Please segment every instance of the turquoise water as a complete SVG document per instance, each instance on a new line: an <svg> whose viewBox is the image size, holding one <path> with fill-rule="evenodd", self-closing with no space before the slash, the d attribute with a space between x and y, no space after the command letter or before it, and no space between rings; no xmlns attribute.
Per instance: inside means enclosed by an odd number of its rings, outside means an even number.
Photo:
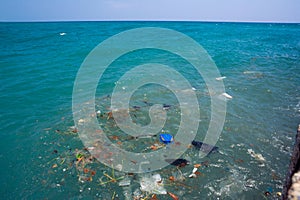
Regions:
<svg viewBox="0 0 300 200"><path fill-rule="evenodd" d="M104 170L111 174L111 169L98 162L89 163L88 167L96 171L92 181L79 181L77 177L83 173L72 162L76 157L76 149L80 150L84 148L77 134L68 131L74 124L72 117L72 91L77 72L84 59L93 48L107 38L127 29L142 27L163 27L173 29L186 34L198 42L205 48L217 65L222 76L228 77L224 81L225 89L233 98L227 101L227 112L225 125L218 143L219 152L197 161L195 150L189 150L183 157L194 163L207 162L198 170L203 174L193 179L186 178L182 183L187 187L172 183L165 186L167 190L185 199L263 199L265 191L271 191L271 200L277 191L281 191L294 141L296 130L300 117L300 24L201 23L191 22L73 22L61 23L0 23L0 63L1 89L0 98L1 112L0 117L1 121L0 134L1 181L0 194L3 199L98 199L124 199L124 188L115 183L100 185L98 179L102 177ZM164 63L171 63L186 76L199 93L199 101L201 105L201 119L198 138L200 141L208 125L210 101L203 80L188 68L180 69L181 63L176 63L171 54L154 57L160 53L154 50L149 52L137 52L115 63L106 75L98 88L96 104L105 113L110 102L104 97L110 93L114 84L126 69L141 63L155 60ZM176 106L178 101L169 92L157 87L155 93L149 97L152 103L167 103ZM159 171L167 184L169 175L178 176L178 171L173 165ZM120 133L112 127L112 122L101 117L100 122L112 136ZM176 130L176 108L170 110L169 129ZM139 186L140 175L129 175L132 182L130 190L134 192ZM146 109L136 114L142 124L147 122ZM156 141L154 137L148 141L138 142L140 150ZM191 165L179 170L187 177L192 170ZM251 151L262 155L265 161L260 160L250 155ZM142 105L138 98L143 95L138 93L132 103L138 105ZM158 195L158 199L171 199L166 195ZM118 66L123 60L125 68L121 70ZM127 145L130 150L130 141L120 140ZM116 172L116 176L123 176L123 172ZM151 87L144 88L151 93Z"/></svg>

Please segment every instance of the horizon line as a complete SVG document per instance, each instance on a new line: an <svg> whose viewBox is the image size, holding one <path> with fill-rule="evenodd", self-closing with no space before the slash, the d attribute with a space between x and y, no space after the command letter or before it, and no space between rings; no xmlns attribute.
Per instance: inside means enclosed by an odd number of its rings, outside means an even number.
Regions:
<svg viewBox="0 0 300 200"><path fill-rule="evenodd" d="M265 23L284 24L300 24L300 20L299 22L295 21L252 21L244 20L246 21L240 20L242 21L234 20L191 20L171 19L161 19L157 20L137 19L139 20L131 19L112 19L96 20L90 19L92 20L0 20L0 23L34 23L43 22L47 23L52 22L192 22L211 23Z"/></svg>

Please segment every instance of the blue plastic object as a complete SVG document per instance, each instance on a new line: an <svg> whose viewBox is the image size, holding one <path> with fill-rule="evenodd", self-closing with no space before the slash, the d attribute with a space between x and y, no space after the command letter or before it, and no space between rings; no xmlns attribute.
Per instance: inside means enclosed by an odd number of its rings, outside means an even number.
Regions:
<svg viewBox="0 0 300 200"><path fill-rule="evenodd" d="M160 134L160 141L166 144L168 144L172 142L173 142L173 136L169 134Z"/></svg>
<svg viewBox="0 0 300 200"><path fill-rule="evenodd" d="M273 192L273 188L269 186L267 189L268 192L272 193Z"/></svg>

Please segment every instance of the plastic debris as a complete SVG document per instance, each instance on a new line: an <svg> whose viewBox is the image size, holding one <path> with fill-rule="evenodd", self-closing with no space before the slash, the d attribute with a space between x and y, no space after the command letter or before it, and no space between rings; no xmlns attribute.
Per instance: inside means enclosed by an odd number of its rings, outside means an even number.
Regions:
<svg viewBox="0 0 300 200"><path fill-rule="evenodd" d="M259 161L265 161L265 158L261 155L263 154L256 153L251 149L249 149L247 150L250 155L254 158Z"/></svg>
<svg viewBox="0 0 300 200"><path fill-rule="evenodd" d="M160 174L156 174L151 177L142 177L141 181L140 182L140 188L143 192L144 191L154 194L168 194L163 186L163 182L161 178Z"/></svg>
<svg viewBox="0 0 300 200"><path fill-rule="evenodd" d="M76 154L76 159L79 159L83 157L83 154L79 153Z"/></svg>
<svg viewBox="0 0 300 200"><path fill-rule="evenodd" d="M264 196L270 196L272 194L268 191L267 190L264 194L266 195Z"/></svg>
<svg viewBox="0 0 300 200"><path fill-rule="evenodd" d="M160 134L160 141L166 144L168 144L172 142L173 142L173 136L169 134L163 133L165 134Z"/></svg>
<svg viewBox="0 0 300 200"><path fill-rule="evenodd" d="M115 183L119 181L120 180L124 179L124 176L123 176L116 178L115 175L114 168L112 168L112 174L110 175L105 172L103 172L103 174L104 176L103 176L99 179L100 185L104 185L110 183ZM106 179L108 179L107 181L103 181L103 178L106 177Z"/></svg>
<svg viewBox="0 0 300 200"><path fill-rule="evenodd" d="M52 167L53 168L57 168L59 166L57 164L53 164Z"/></svg>
<svg viewBox="0 0 300 200"><path fill-rule="evenodd" d="M273 188L272 187L268 187L267 190L268 192L272 193L273 192Z"/></svg>
<svg viewBox="0 0 300 200"><path fill-rule="evenodd" d="M245 182L244 186L245 184L245 187L254 188L255 186L255 180L249 179Z"/></svg>
<svg viewBox="0 0 300 200"><path fill-rule="evenodd" d="M82 184L81 192L88 190L98 190L98 188L86 188L90 185L97 185L88 181L99 180L98 185L102 185L101 192L110 194L108 195L95 195L99 198L105 199L109 199L113 196L116 200L122 191L126 200L133 199L157 199L156 194L160 198L159 194L168 194L162 198L179 199L176 195L165 190L175 191L178 196L182 197L182 194L187 194L195 188L192 182L196 181L198 184L198 179L192 179L200 176L202 171L200 167L204 168L210 165L215 166L213 162L209 165L208 161L202 162L193 158L194 153L192 148L189 155L183 155L183 158L166 159L167 162L176 167L161 171L164 178L157 174L153 176L149 174L139 180L141 182L136 184L136 177L141 176L133 173L117 172L116 174L105 166L96 166L96 163L89 165L97 160L94 157L94 161L89 160L92 157L89 151L94 152L102 148L97 142L90 144L84 148L80 149L68 144L63 150L58 144L57 150L50 147L51 156L57 156L51 162L51 164L47 164L48 168L56 168L48 171L57 176L60 171L65 178L68 175L75 177L79 177L79 181L87 185ZM114 143L121 142L124 148L135 151L154 151L160 148L170 148L167 144L182 145L171 134L167 134L168 132L173 134L173 128L166 127L167 132L163 130L159 133L154 133L149 140L139 140L141 137L129 137L121 134L115 130L115 124L114 120L107 121L106 119L113 119L112 112L108 112L109 107L96 107L97 112L92 114L102 115L98 122L103 126L103 131L95 133L104 133L108 132L108 136ZM204 143L200 141L193 141L190 145L193 148L205 151L217 151L218 147ZM136 111L136 122L139 123L143 112L149 108L143 109L151 103L143 102L148 105L139 104L130 108L132 112ZM249 188L261 189L261 185L256 185L254 180L249 179L245 182L239 182L237 186L243 186L246 191L250 190ZM173 114L177 105L170 102L170 105L165 104L163 109L170 109L168 114ZM261 160L265 160L261 154L257 154L252 150L248 150L249 154L256 159ZM280 196L280 192L272 192L265 188L260 195L264 195L265 190L267 195ZM227 194L225 190L231 187L230 183L220 180L226 188L217 193ZM115 164L114 168L121 172L126 165L119 164ZM70 126L67 131L75 133L77 130L75 126ZM243 144L233 144L231 148L241 149L240 146L246 146ZM57 132L61 134L65 132L65 128L58 127ZM193 160L193 164L183 169L181 168L189 164L189 161L185 159ZM78 123L85 123L88 119L79 119ZM245 162L240 159L235 159L234 162L239 163ZM137 163L137 161L132 160L133 165ZM64 182L60 182L60 186L64 186ZM95 167L97 167L97 172L92 170ZM277 180L276 176L273 176L273 180ZM190 188L185 190L180 187ZM219 159L218 162L225 162ZM119 189L114 191L115 187ZM135 145L137 143L142 145ZM51 131L54 132L55 128ZM230 172L229 168L226 168Z"/></svg>
<svg viewBox="0 0 300 200"><path fill-rule="evenodd" d="M189 178L196 178L197 176L197 175L193 173L189 175Z"/></svg>
<svg viewBox="0 0 300 200"><path fill-rule="evenodd" d="M163 110L169 110L171 107L171 105L165 104L163 104Z"/></svg>
<svg viewBox="0 0 300 200"><path fill-rule="evenodd" d="M68 132L69 133L78 133L78 129L74 126L70 126Z"/></svg>
<svg viewBox="0 0 300 200"><path fill-rule="evenodd" d="M132 191L132 189L129 185L128 187L124 187L122 188L123 190L124 200L129 200L136 199L134 195ZM137 199L141 199L139 198L138 198Z"/></svg>
<svg viewBox="0 0 300 200"><path fill-rule="evenodd" d="M199 168L194 168L192 172L193 173L195 173L198 169Z"/></svg>
<svg viewBox="0 0 300 200"><path fill-rule="evenodd" d="M165 145L160 143L156 143L152 144L149 148L148 146L145 150L150 149L154 151L159 149L165 147Z"/></svg>
<svg viewBox="0 0 300 200"><path fill-rule="evenodd" d="M92 170L91 169L90 173L92 176L96 175L96 171Z"/></svg>
<svg viewBox="0 0 300 200"><path fill-rule="evenodd" d="M169 159L164 160L172 165L179 167L183 167L189 164L189 161L185 159L175 159L177 160Z"/></svg>
<svg viewBox="0 0 300 200"><path fill-rule="evenodd" d="M223 77L218 77L215 79L219 81L224 79L228 77L225 76L221 76Z"/></svg>
<svg viewBox="0 0 300 200"><path fill-rule="evenodd" d="M129 186L131 184L131 180L127 178L124 179L119 182L119 186L124 187L125 186Z"/></svg>
<svg viewBox="0 0 300 200"><path fill-rule="evenodd" d="M276 196L281 197L282 195L282 193L280 192L276 192Z"/></svg>
<svg viewBox="0 0 300 200"><path fill-rule="evenodd" d="M228 99L232 99L233 97L227 93L222 93L221 95L227 98Z"/></svg>
<svg viewBox="0 0 300 200"><path fill-rule="evenodd" d="M174 194L170 192L168 192L168 193L173 200L179 200L179 197L178 197Z"/></svg>
<svg viewBox="0 0 300 200"><path fill-rule="evenodd" d="M151 144L150 149L155 150L159 149L158 148L156 145L152 145Z"/></svg>
<svg viewBox="0 0 300 200"><path fill-rule="evenodd" d="M121 164L117 164L115 168L119 171L122 171L123 166Z"/></svg>
<svg viewBox="0 0 300 200"><path fill-rule="evenodd" d="M198 167L202 166L199 164L195 164L191 174L190 173L189 178L196 178L197 176L197 174L201 174L196 172L198 172L197 169L198 171Z"/></svg>
<svg viewBox="0 0 300 200"><path fill-rule="evenodd" d="M83 119L79 119L78 122L80 124L82 124L86 121Z"/></svg>
<svg viewBox="0 0 300 200"><path fill-rule="evenodd" d="M198 168L201 167L201 164L194 164L194 168Z"/></svg>
<svg viewBox="0 0 300 200"><path fill-rule="evenodd" d="M138 187L133 193L134 200L135 199L140 199L144 196L143 195L141 191Z"/></svg>

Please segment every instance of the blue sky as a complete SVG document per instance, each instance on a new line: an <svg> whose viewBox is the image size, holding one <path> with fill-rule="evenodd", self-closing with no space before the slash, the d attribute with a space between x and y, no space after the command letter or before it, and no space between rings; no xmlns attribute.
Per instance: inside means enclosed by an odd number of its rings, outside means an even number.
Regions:
<svg viewBox="0 0 300 200"><path fill-rule="evenodd" d="M248 21L271 22L300 22L300 0L0 0L0 21L50 21L107 20L159 20L212 21Z"/></svg>

